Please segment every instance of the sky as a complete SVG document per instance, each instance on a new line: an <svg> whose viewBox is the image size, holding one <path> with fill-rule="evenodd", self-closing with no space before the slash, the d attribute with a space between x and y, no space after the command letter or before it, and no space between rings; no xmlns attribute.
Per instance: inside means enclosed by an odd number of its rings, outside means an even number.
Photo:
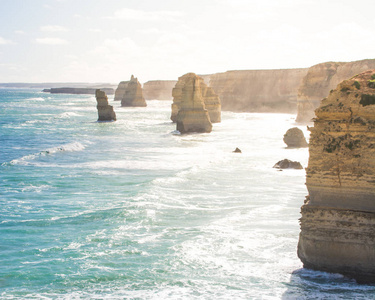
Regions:
<svg viewBox="0 0 375 300"><path fill-rule="evenodd" d="M319 63L329 61L353 61L375 57L375 35L374 0L172 0L0 0L0 82L102 82L115 83L128 79L133 73L142 83L151 80L174 80L186 73L209 74L231 70L305 68Z"/></svg>

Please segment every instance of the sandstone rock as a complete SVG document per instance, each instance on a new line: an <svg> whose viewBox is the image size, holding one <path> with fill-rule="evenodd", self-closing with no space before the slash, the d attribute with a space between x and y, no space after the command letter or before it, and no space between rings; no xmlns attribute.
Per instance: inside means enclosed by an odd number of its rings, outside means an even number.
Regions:
<svg viewBox="0 0 375 300"><path fill-rule="evenodd" d="M141 85L136 78L132 75L130 80L127 85L125 89L125 92L121 101L121 106L124 107L143 107L147 106L145 99L144 99Z"/></svg>
<svg viewBox="0 0 375 300"><path fill-rule="evenodd" d="M153 80L147 82L143 84L143 93L146 100L172 100L172 90L175 85L176 85L177 81L173 80Z"/></svg>
<svg viewBox="0 0 375 300"><path fill-rule="evenodd" d="M190 73L185 75L184 80L184 84L181 90L181 95L179 104L179 108L176 119L177 125L177 130L182 133L195 132L211 132L212 126L208 112L205 108L204 99L203 101L201 86L202 81L198 76L192 73Z"/></svg>
<svg viewBox="0 0 375 300"><path fill-rule="evenodd" d="M242 151L238 148L237 148L232 152L235 153L242 153Z"/></svg>
<svg viewBox="0 0 375 300"><path fill-rule="evenodd" d="M375 76L375 70L369 70L342 82L321 103L316 111L316 118L311 132L309 150L310 154L308 166L306 173L306 186L310 194L301 209L301 229L298 246L298 255L305 267L324 271L341 273L356 279L360 282L375 282L375 89L371 86Z"/></svg>
<svg viewBox="0 0 375 300"><path fill-rule="evenodd" d="M295 127L293 128L288 129L284 136L283 140L287 145L288 147L293 148L300 148L307 147L308 145L304 136L303 132L299 128Z"/></svg>
<svg viewBox="0 0 375 300"><path fill-rule="evenodd" d="M209 114L211 122L214 123L221 122L221 103L219 97L215 93L213 89L205 84L203 78L193 73L188 73L178 78L179 79L172 91L173 100L172 109L171 120L176 123L177 119L177 115L181 106L182 99L183 95L182 91L185 85L190 81L192 76L197 78L195 79L199 81L199 85L202 99Z"/></svg>
<svg viewBox="0 0 375 300"><path fill-rule="evenodd" d="M98 114L98 121L115 121L116 119L116 115L114 111L112 106L108 104L108 98L105 93L106 92L99 90L101 89L97 89L95 95L96 95Z"/></svg>
<svg viewBox="0 0 375 300"><path fill-rule="evenodd" d="M288 159L284 159L276 163L273 167L273 168L282 169L303 169L302 165L298 162L296 161L292 161Z"/></svg>
<svg viewBox="0 0 375 300"><path fill-rule="evenodd" d="M125 93L125 91L128 85L129 81L121 81L115 91L114 101L121 101Z"/></svg>
<svg viewBox="0 0 375 300"><path fill-rule="evenodd" d="M330 90L334 89L341 81L348 79L357 74L370 69L375 69L375 59L364 60L351 62L328 62L315 65L310 67L298 91L298 98L297 107L298 111L296 121L299 122L310 122L314 116L314 111L320 104L321 100L329 94Z"/></svg>

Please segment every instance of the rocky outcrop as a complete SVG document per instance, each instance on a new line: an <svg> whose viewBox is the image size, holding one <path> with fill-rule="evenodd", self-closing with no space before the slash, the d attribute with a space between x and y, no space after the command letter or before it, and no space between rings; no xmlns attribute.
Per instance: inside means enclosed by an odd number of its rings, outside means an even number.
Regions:
<svg viewBox="0 0 375 300"><path fill-rule="evenodd" d="M128 85L129 81L121 81L118 85L118 86L115 91L114 100L117 101L121 101L125 93L125 91Z"/></svg>
<svg viewBox="0 0 375 300"><path fill-rule="evenodd" d="M126 86L125 91L123 97L121 101L121 106L126 107L143 107L147 106L145 99L143 96L142 88L137 78L135 78L132 74L131 79Z"/></svg>
<svg viewBox="0 0 375 300"><path fill-rule="evenodd" d="M57 88L43 89L43 92L48 92L52 94L89 94L94 95L96 92L97 88L83 88L65 87L60 87L62 88ZM114 89L112 88L99 88L107 94L112 94L114 93Z"/></svg>
<svg viewBox="0 0 375 300"><path fill-rule="evenodd" d="M98 114L98 121L115 121L116 119L116 115L114 111L112 106L108 104L108 98L105 92L100 90L101 89L97 89L95 95L96 95Z"/></svg>
<svg viewBox="0 0 375 300"><path fill-rule="evenodd" d="M273 168L282 169L303 169L302 164L301 166L300 162L294 161L292 161L288 159L284 159L276 163L273 167Z"/></svg>
<svg viewBox="0 0 375 300"><path fill-rule="evenodd" d="M203 78L193 73L188 73L178 78L178 81L172 91L173 100L171 118L172 122L176 122L178 113L181 108L183 100L184 94L183 90L186 85L191 83L192 78L198 81L199 91L201 93L200 97L201 97L208 112L212 123L216 123L221 122L221 103L220 98L216 94L212 88L206 85Z"/></svg>
<svg viewBox="0 0 375 300"><path fill-rule="evenodd" d="M301 229L298 246L298 255L306 268L341 273L356 279L360 282L375 282L375 69L360 74L342 82L321 103L316 111L316 118L311 132L309 150L310 154L308 166L306 173L306 184L309 194L301 210Z"/></svg>
<svg viewBox="0 0 375 300"><path fill-rule="evenodd" d="M143 93L146 100L172 100L172 90L176 84L178 82L174 80L153 80L147 82L143 84Z"/></svg>
<svg viewBox="0 0 375 300"><path fill-rule="evenodd" d="M303 79L302 83L298 91L298 100L297 107L298 111L296 121L299 122L310 122L314 115L314 110L320 105L320 101L329 94L330 90L334 89L340 82L364 71L371 69L375 69L375 59L364 60L351 62L328 62L315 65L310 67L306 75Z"/></svg>
<svg viewBox="0 0 375 300"><path fill-rule="evenodd" d="M269 112L296 113L297 109L297 92L303 78L306 74L308 69L301 69L267 70L253 70L231 71L209 75L210 81L209 86L218 94L221 100L222 109L225 110L243 112Z"/></svg>
<svg viewBox="0 0 375 300"><path fill-rule="evenodd" d="M205 106L204 100L202 94L202 85L204 85L200 77L193 73L189 73L183 76L183 85L180 90L180 98L179 107L176 119L177 126L177 130L181 133L198 132L211 132L212 128L212 123L211 123L209 114ZM180 77L180 76L179 81L181 84Z"/></svg>
<svg viewBox="0 0 375 300"><path fill-rule="evenodd" d="M284 136L283 140L287 145L290 148L300 148L307 147L308 145L308 143L307 143L304 135L301 129L300 129L296 127L288 129Z"/></svg>

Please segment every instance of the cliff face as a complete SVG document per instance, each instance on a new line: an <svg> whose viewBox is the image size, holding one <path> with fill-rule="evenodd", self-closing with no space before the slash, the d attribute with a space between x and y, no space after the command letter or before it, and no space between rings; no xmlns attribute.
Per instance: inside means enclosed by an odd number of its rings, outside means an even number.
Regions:
<svg viewBox="0 0 375 300"><path fill-rule="evenodd" d="M330 90L334 89L340 82L364 71L371 69L375 69L375 59L364 60L344 63L342 62L331 62L323 63L310 67L298 91L298 103L297 107L298 111L296 122L309 122L314 116L314 111L319 105L321 100L329 94Z"/></svg>
<svg viewBox="0 0 375 300"><path fill-rule="evenodd" d="M179 104L179 109L176 117L177 129L179 131L182 133L195 132L211 132L212 128L212 124L210 120L210 117L205 105L201 90L203 83L201 78L193 73L189 73L184 75L182 80L180 80L182 77L178 78L180 83L183 81L183 85L181 89L180 88L181 94L181 100Z"/></svg>
<svg viewBox="0 0 375 300"><path fill-rule="evenodd" d="M192 77L195 80L199 81L199 89L200 95L208 112L212 123L216 123L221 122L221 102L218 96L211 87L208 87L205 83L203 78L193 73L188 73L178 78L179 79L172 91L173 100L171 118L173 122L177 122L177 115L180 109L184 98L184 94L183 90L185 86L191 84Z"/></svg>
<svg viewBox="0 0 375 300"><path fill-rule="evenodd" d="M294 113L297 109L297 92L303 78L306 74L308 69L286 69L282 70L256 70L228 71L224 73L219 73L210 75L210 85L213 89L220 97L223 110L254 112L273 112Z"/></svg>
<svg viewBox="0 0 375 300"><path fill-rule="evenodd" d="M298 247L298 255L306 267L331 272L337 272L348 275L362 282L375 282L375 70L370 70L342 82L321 103L316 112L314 127L310 129L311 133L309 147L310 154L308 167L306 171L306 184L309 194L305 203L301 209L301 230Z"/></svg>
<svg viewBox="0 0 375 300"><path fill-rule="evenodd" d="M105 92L100 90L101 89L97 89L95 93L97 102L98 116L98 121L115 121L116 119L116 115L114 111L112 106L108 104L108 97L107 97Z"/></svg>
<svg viewBox="0 0 375 300"><path fill-rule="evenodd" d="M137 78L136 78L132 75L130 80L127 84L123 97L121 101L121 106L129 107L143 107L147 106L146 102L143 96L142 88Z"/></svg>
<svg viewBox="0 0 375 300"><path fill-rule="evenodd" d="M154 81L149 81L143 84L143 93L146 100L172 100L172 90L176 84L178 82L174 80L166 81L168 80L152 80Z"/></svg>

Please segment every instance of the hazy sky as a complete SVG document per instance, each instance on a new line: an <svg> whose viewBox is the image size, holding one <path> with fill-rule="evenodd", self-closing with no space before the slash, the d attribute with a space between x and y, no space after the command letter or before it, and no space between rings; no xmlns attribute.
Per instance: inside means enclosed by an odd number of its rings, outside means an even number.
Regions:
<svg viewBox="0 0 375 300"><path fill-rule="evenodd" d="M117 82L129 79L132 73L142 82L157 79L174 79L188 72L206 74L238 69L271 69L307 67L324 61L351 61L375 57L375 0L369 0L183 0L8 0L0 0L0 82L54 82L61 81L98 82Z"/></svg>

